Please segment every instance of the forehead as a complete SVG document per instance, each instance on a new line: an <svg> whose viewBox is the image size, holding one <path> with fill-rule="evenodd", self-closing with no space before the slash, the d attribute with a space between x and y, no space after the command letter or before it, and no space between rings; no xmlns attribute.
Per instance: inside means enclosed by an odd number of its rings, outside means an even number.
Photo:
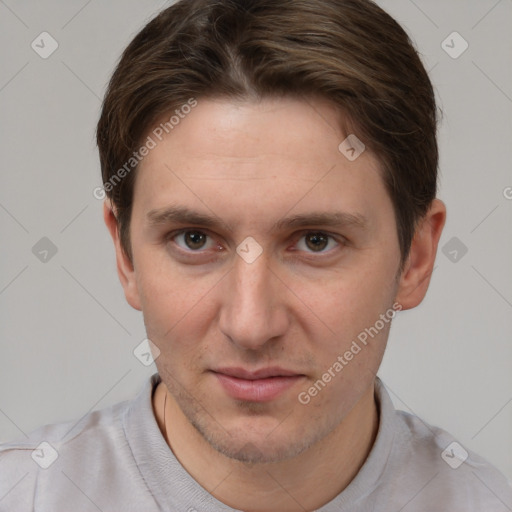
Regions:
<svg viewBox="0 0 512 512"><path fill-rule="evenodd" d="M173 156L179 160L181 156L203 158L207 156L212 159L229 157L233 159L239 159L239 165L246 161L251 162L271 155L273 160L283 158L300 161L319 161L339 156L338 145L348 136L339 128L346 118L334 104L322 99L297 99L288 97L248 101L221 99L199 99L195 108L180 118L167 114L161 118L150 135L155 139L154 130L163 130L163 143L156 139L157 147L144 161L145 165L156 160L168 148L179 146L180 153Z"/></svg>
<svg viewBox="0 0 512 512"><path fill-rule="evenodd" d="M169 133L164 132L161 141L155 135L155 130L148 133L157 143L138 167L133 206L147 212L180 202L194 203L195 208L206 212L209 205L219 211L230 208L241 214L245 205L262 218L267 214L281 215L293 209L295 213L308 208L318 211L318 207L342 209L353 212L375 208L387 200L377 160L366 150L353 162L338 148L348 135L340 129L340 113L327 101L282 98L261 100L257 102L203 99L171 129L165 124L171 116L163 116L160 127L167 126Z"/></svg>

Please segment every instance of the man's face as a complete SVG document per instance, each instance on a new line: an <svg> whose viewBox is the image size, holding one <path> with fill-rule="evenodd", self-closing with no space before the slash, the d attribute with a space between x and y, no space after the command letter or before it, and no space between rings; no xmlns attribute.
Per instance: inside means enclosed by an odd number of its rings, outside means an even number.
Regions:
<svg viewBox="0 0 512 512"><path fill-rule="evenodd" d="M148 338L162 351L156 361L159 374L182 412L212 446L227 456L271 462L295 456L335 429L364 395L372 392L374 378L382 358L390 324L381 321L375 335L375 323L392 307L396 294L400 255L392 203L385 190L377 162L368 149L352 162L337 148L346 137L339 129L339 114L328 102L281 99L247 102L198 99L198 105L161 141L145 158L138 169L130 227L136 291L130 303L143 311ZM352 343L368 328L374 328L365 345L359 341L359 352ZM212 219L186 218L185 213ZM318 382L329 369L331 378ZM348 350L354 354L350 360L343 356Z"/></svg>

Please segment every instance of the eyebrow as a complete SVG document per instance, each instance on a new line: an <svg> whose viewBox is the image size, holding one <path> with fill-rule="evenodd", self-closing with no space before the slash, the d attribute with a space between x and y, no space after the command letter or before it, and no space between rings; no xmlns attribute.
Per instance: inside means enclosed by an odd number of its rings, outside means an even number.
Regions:
<svg viewBox="0 0 512 512"><path fill-rule="evenodd" d="M367 228L369 223L367 218L359 213L352 213L339 211L335 212L329 212L315 211L307 213L295 215L281 219L274 224L270 231L278 231L288 228L297 228L309 226L323 226L337 228L344 227L351 228L355 228L363 230ZM217 216L196 211L184 206L171 206L160 209L155 209L148 212L147 217L148 223L150 227L155 227L166 224L175 223L198 225L212 229L221 227L230 227Z"/></svg>

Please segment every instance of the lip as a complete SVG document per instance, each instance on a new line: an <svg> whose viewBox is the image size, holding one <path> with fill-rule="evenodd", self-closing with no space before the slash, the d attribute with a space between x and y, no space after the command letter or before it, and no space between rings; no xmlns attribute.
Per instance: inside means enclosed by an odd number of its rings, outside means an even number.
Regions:
<svg viewBox="0 0 512 512"><path fill-rule="evenodd" d="M216 374L217 373L241 379L250 380L263 379L271 377L288 377L301 375L299 373L276 366L271 367L267 367L252 371L239 367L226 367L213 370Z"/></svg>
<svg viewBox="0 0 512 512"><path fill-rule="evenodd" d="M225 392L233 398L239 400L258 402L262 402L269 401L278 397L283 394L291 387L304 378L305 376L296 372L277 367L268 367L252 371L236 367L218 368L213 373L223 388Z"/></svg>

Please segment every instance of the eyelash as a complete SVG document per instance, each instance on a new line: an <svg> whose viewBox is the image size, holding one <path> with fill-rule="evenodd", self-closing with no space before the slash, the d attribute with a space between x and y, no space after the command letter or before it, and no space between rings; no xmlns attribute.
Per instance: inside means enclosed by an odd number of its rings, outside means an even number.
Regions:
<svg viewBox="0 0 512 512"><path fill-rule="evenodd" d="M165 242L173 242L178 248L178 250L187 255L187 256L197 254L206 253L208 250L201 249L197 250L185 249L177 245L174 239L180 235L190 232L198 233L204 235L205 235L211 239L213 238L205 231L199 229L188 228L168 233L165 237ZM340 236L335 236L327 232L312 230L298 232L299 236L296 243L305 236L314 234L323 236L335 242L340 246L344 246L348 244L348 240ZM320 251L316 253L313 251L304 251L310 255L320 255L327 254L333 251L335 249L330 249L326 251Z"/></svg>

